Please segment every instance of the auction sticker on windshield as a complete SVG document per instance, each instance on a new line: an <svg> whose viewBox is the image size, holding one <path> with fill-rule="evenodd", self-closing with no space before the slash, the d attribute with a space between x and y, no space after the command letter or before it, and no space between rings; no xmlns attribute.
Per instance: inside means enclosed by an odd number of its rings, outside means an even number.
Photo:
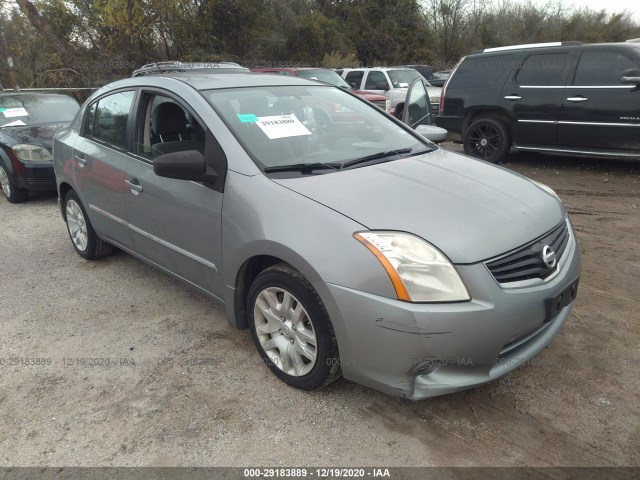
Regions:
<svg viewBox="0 0 640 480"><path fill-rule="evenodd" d="M282 115L262 117L258 117L258 121L256 123L261 130L266 134L269 139L275 139L299 136L311 135L311 132L298 119L293 113L289 115Z"/></svg>
<svg viewBox="0 0 640 480"><path fill-rule="evenodd" d="M19 107L21 108L7 108L2 111L2 112L6 118L16 117L27 116L29 115L25 108Z"/></svg>

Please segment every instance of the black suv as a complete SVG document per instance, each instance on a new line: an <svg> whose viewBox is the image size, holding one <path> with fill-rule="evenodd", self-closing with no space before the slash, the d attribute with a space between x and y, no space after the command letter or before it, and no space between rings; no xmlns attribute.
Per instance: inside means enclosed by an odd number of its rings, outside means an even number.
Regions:
<svg viewBox="0 0 640 480"><path fill-rule="evenodd" d="M451 75L441 95L441 111L436 124L449 131L449 139L463 142L465 153L492 162L502 161L513 145L519 151L553 152L590 156L640 158L640 42L632 41L626 43L586 44L571 42L525 45L487 49L463 58Z"/></svg>

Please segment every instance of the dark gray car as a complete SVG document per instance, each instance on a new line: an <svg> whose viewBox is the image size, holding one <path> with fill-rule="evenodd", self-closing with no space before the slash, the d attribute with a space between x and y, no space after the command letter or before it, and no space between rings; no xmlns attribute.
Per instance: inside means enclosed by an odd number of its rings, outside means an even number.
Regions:
<svg viewBox="0 0 640 480"><path fill-rule="evenodd" d="M249 328L260 355L279 378L297 388L312 389L325 386L340 376L398 396L420 399L487 383L523 364L550 343L570 315L580 271L579 248L564 206L550 189L507 170L441 150L398 120L342 89L297 78L261 75L178 75L125 79L102 88L87 101L69 129L55 138L54 154L61 209L75 250L87 260L102 257L117 247L182 280L225 305L229 323L240 329Z"/></svg>

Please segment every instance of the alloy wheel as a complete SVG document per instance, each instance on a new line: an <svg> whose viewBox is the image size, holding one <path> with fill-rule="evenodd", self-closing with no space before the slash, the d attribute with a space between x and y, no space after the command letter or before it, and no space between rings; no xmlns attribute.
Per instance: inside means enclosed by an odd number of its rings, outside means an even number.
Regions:
<svg viewBox="0 0 640 480"><path fill-rule="evenodd" d="M467 140L467 144L470 154L485 159L494 155L501 148L501 143L500 132L491 125L485 123L481 123L474 127L472 131L469 134Z"/></svg>
<svg viewBox="0 0 640 480"><path fill-rule="evenodd" d="M10 185L8 176L6 172L2 166L0 166L0 184L2 188L4 194L8 199L11 195L11 185Z"/></svg>
<svg viewBox="0 0 640 480"><path fill-rule="evenodd" d="M292 376L299 377L306 375L311 371L316 363L318 342L314 327L306 310L296 297L289 292L279 287L268 287L261 291L256 298L254 309L254 319L257 337L262 348L273 364L285 373Z"/></svg>
<svg viewBox="0 0 640 480"><path fill-rule="evenodd" d="M88 244L88 234L87 227L83 212L77 202L72 199L68 199L66 207L66 213L67 225L73 242L77 249L81 251L85 251Z"/></svg>

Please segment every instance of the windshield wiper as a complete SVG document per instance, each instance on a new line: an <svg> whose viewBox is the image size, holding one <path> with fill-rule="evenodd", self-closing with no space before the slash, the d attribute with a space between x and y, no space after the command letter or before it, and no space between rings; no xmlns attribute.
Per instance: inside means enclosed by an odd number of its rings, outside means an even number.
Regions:
<svg viewBox="0 0 640 480"><path fill-rule="evenodd" d="M311 173L316 170L329 169L337 170L340 169L342 164L338 163L323 163L318 162L314 163L305 163L286 165L282 165L263 168L265 173L280 172L298 171L302 173Z"/></svg>
<svg viewBox="0 0 640 480"><path fill-rule="evenodd" d="M399 149L390 151L382 152L347 161L341 165L341 169L345 169L350 168L354 166L373 161L398 156L404 157L411 156L406 154L417 155L423 153L429 149L420 150L413 152L414 148L403 148Z"/></svg>

